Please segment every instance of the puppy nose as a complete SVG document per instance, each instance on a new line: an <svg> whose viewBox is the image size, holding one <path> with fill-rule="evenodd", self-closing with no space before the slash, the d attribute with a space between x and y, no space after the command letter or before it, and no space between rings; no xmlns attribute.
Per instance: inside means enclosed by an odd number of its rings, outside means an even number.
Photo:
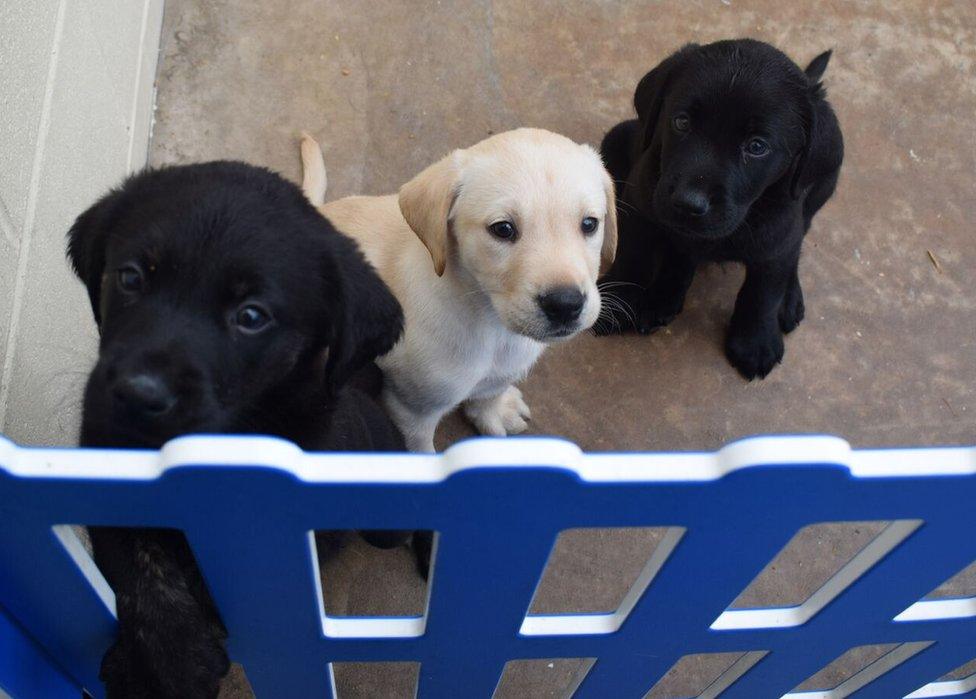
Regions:
<svg viewBox="0 0 976 699"><path fill-rule="evenodd" d="M585 294L575 287L559 287L550 290L538 297L538 304L550 322L564 324L574 321L580 316L585 300Z"/></svg>
<svg viewBox="0 0 976 699"><path fill-rule="evenodd" d="M120 378L113 387L113 394L127 409L140 413L147 417L158 417L172 409L176 402L176 398L163 379L154 375L142 373Z"/></svg>
<svg viewBox="0 0 976 699"><path fill-rule="evenodd" d="M699 190L693 189L682 189L675 192L672 196L672 206L679 211L684 214L695 217L699 217L704 215L708 212L710 207L709 200L705 193Z"/></svg>

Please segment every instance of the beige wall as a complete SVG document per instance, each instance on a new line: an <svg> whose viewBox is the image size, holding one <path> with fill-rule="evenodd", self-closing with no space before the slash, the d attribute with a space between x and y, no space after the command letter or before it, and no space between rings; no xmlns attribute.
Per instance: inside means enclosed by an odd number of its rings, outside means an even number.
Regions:
<svg viewBox="0 0 976 699"><path fill-rule="evenodd" d="M125 174L145 165L149 137L163 0L5 0L0 3L0 432L15 441L31 444L70 444L75 440L85 374L93 360L97 337L84 291L65 262L65 234L74 217Z"/></svg>

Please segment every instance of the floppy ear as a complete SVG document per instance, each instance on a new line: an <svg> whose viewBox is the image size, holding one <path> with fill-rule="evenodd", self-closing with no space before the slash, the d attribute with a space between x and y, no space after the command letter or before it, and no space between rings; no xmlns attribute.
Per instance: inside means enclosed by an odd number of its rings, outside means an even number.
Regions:
<svg viewBox="0 0 976 699"><path fill-rule="evenodd" d="M790 181L790 195L795 199L799 198L804 182L804 178L811 154L817 147L817 141L822 136L818 133L817 112L817 103L826 97L826 92L820 81L827 67L832 51L828 50L814 58L804 71L808 84L803 99L802 112L803 126L805 133L804 144L794 159Z"/></svg>
<svg viewBox="0 0 976 699"><path fill-rule="evenodd" d="M805 172L807 168L817 135L816 110L807 98L803 116L805 134L803 146L794 157L790 179L790 193L793 199L798 199L802 192Z"/></svg>
<svg viewBox="0 0 976 699"><path fill-rule="evenodd" d="M336 243L325 264L329 290L335 299L326 375L328 385L334 391L366 364L389 351L399 338L403 327L402 309L390 290L351 240L336 232Z"/></svg>
<svg viewBox="0 0 976 699"><path fill-rule="evenodd" d="M700 48L698 44L691 43L685 45L654 68L643 77L637 86L634 97L634 105L639 119L642 125L644 135L643 148L649 147L655 129L666 92L668 84L676 73L687 61L694 51Z"/></svg>
<svg viewBox="0 0 976 699"><path fill-rule="evenodd" d="M113 223L122 197L121 191L116 190L105 196L78 217L73 224L68 233L67 255L75 273L86 286L96 324L101 325L101 314L100 309L102 278L104 273L106 248L109 230Z"/></svg>
<svg viewBox="0 0 976 699"><path fill-rule="evenodd" d="M431 255L436 273L440 277L445 269L448 252L449 219L452 207L459 190L463 151L456 150L444 158L428 167L400 188L399 195L399 204L402 215L410 227L425 245Z"/></svg>
<svg viewBox="0 0 976 699"><path fill-rule="evenodd" d="M604 223L603 241L601 251L600 275L607 273L612 265L615 258L618 239L615 189L613 182L608 173L604 169L604 189L606 200L607 212Z"/></svg>

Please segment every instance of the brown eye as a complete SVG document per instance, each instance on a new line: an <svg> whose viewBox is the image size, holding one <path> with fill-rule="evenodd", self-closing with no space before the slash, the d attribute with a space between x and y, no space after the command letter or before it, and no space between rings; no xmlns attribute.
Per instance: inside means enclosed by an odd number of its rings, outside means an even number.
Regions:
<svg viewBox="0 0 976 699"><path fill-rule="evenodd" d="M687 133L690 129L690 119L686 113L679 113L672 118L672 127L675 132L680 133Z"/></svg>
<svg viewBox="0 0 976 699"><path fill-rule="evenodd" d="M747 155L758 158L766 155L771 151L770 147L763 139L757 138L753 138L745 144L744 149Z"/></svg>
<svg viewBox="0 0 976 699"><path fill-rule="evenodd" d="M494 236L499 239L507 241L511 241L515 239L517 235L517 230L512 222L506 221L499 221L488 226L489 232Z"/></svg>
<svg viewBox="0 0 976 699"><path fill-rule="evenodd" d="M129 264L122 267L117 270L117 281L119 289L123 292L129 294L134 294L143 291L145 279L142 271L136 264Z"/></svg>
<svg viewBox="0 0 976 699"><path fill-rule="evenodd" d="M261 332L271 325L272 317L269 310L258 304L250 303L241 306L236 312L234 321L238 329L245 334L256 334Z"/></svg>
<svg viewBox="0 0 976 699"><path fill-rule="evenodd" d="M581 225L581 229L584 234L587 235L593 234L597 229L599 225L599 221L594 217L587 217L582 220Z"/></svg>

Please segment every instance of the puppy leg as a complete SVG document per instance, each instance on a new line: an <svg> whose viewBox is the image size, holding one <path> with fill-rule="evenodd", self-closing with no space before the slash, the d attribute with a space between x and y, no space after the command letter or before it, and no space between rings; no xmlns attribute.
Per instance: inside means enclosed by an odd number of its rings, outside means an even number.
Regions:
<svg viewBox="0 0 976 699"><path fill-rule="evenodd" d="M748 266L745 281L739 292L726 340L726 355L731 364L747 379L764 378L783 358L784 346L779 317L779 311L796 268L795 258L790 263Z"/></svg>
<svg viewBox="0 0 976 699"><path fill-rule="evenodd" d="M464 403L464 414L482 435L501 436L522 433L527 427L527 422L530 418L530 412L519 389L513 385L509 385L498 394L486 397L479 397L470 399Z"/></svg>
<svg viewBox="0 0 976 699"><path fill-rule="evenodd" d="M661 264L656 278L647 293L646 300L638 317L637 331L642 334L647 334L670 323L682 310L686 295L694 277L696 266L691 258L677 251L669 244L665 242L661 248Z"/></svg>
<svg viewBox="0 0 976 699"><path fill-rule="evenodd" d="M779 312L779 324L784 335L792 332L804 318L805 310L803 295L798 276L798 269L793 269Z"/></svg>
<svg viewBox="0 0 976 699"><path fill-rule="evenodd" d="M381 549L390 549L395 548L407 543L413 531L409 530L362 530L358 533L366 542L375 547Z"/></svg>
<svg viewBox="0 0 976 699"><path fill-rule="evenodd" d="M175 530L95 528L90 529L96 562L115 592L119 625L117 640L104 656L100 674L109 698L130 698L203 699L217 696L221 679L229 670L229 661L223 644L226 634L211 600L184 536Z"/></svg>
<svg viewBox="0 0 976 699"><path fill-rule="evenodd" d="M390 416L403 435L406 446L409 452L428 453L435 453L434 440L436 428L444 414L442 410L427 412L420 412L413 409L404 402L390 388L385 388L383 394L383 402Z"/></svg>
<svg viewBox="0 0 976 699"><path fill-rule="evenodd" d="M433 550L433 532L429 530L419 530L414 533L412 541L412 547L414 554L418 572L425 581L429 579L430 566Z"/></svg>

